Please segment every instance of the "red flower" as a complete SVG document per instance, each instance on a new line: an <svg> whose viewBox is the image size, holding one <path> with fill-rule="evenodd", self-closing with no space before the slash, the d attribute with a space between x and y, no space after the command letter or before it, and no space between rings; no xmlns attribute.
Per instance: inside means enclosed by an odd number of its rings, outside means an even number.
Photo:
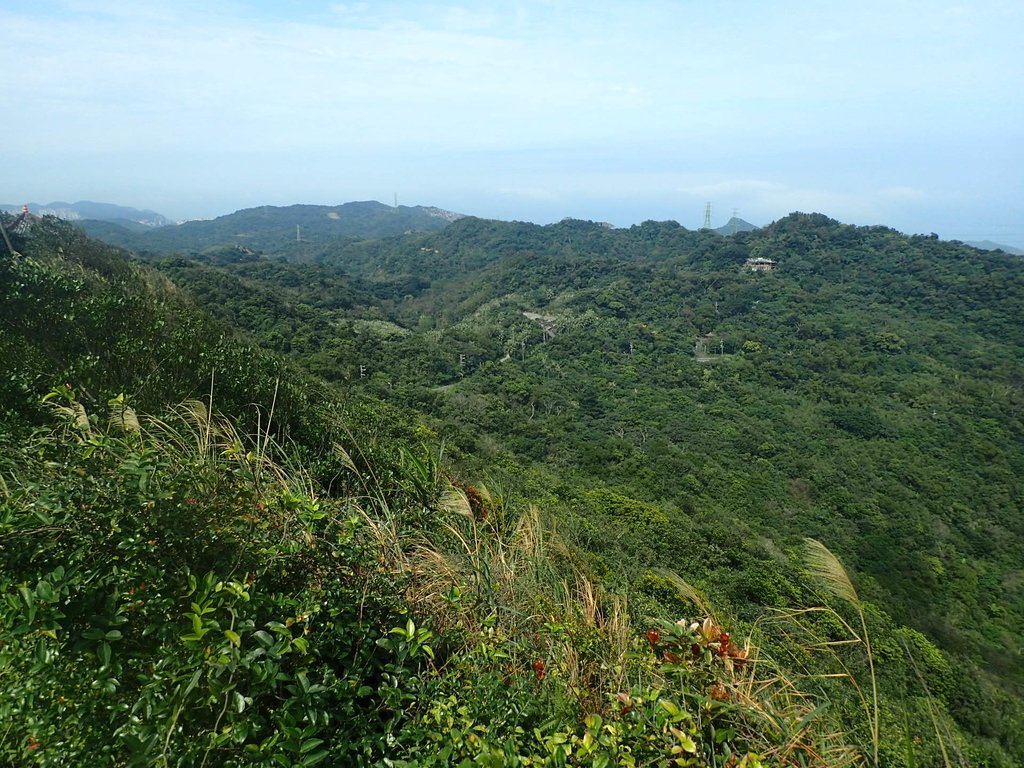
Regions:
<svg viewBox="0 0 1024 768"><path fill-rule="evenodd" d="M532 666L537 680L543 680L545 676L545 662L541 659L537 659L533 662Z"/></svg>
<svg viewBox="0 0 1024 768"><path fill-rule="evenodd" d="M37 749L42 745L32 736L28 736L28 742L27 746L28 750L32 751Z"/></svg>
<svg viewBox="0 0 1024 768"><path fill-rule="evenodd" d="M646 637L649 643L652 647L656 646L660 640L660 634L657 630L651 629L646 632Z"/></svg>

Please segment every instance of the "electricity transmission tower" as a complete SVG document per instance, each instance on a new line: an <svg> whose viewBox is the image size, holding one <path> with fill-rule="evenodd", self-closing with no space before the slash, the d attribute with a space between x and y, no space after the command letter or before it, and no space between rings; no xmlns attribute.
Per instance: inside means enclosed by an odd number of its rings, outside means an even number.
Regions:
<svg viewBox="0 0 1024 768"><path fill-rule="evenodd" d="M708 201L705 205L704 222L703 229L711 229L711 221L712 203Z"/></svg>

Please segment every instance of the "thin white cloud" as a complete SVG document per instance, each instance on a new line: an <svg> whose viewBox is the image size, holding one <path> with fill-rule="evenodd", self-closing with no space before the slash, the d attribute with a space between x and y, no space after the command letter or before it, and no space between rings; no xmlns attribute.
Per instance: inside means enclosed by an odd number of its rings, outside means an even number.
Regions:
<svg viewBox="0 0 1024 768"><path fill-rule="evenodd" d="M335 3L330 6L330 10L334 13L342 16L359 15L366 13L370 9L370 4L365 2L356 2L354 3Z"/></svg>
<svg viewBox="0 0 1024 768"><path fill-rule="evenodd" d="M926 198L927 194L924 190L907 186L897 186L893 187L888 187L880 190L875 194L879 198L885 200L912 201L918 201Z"/></svg>
<svg viewBox="0 0 1024 768"><path fill-rule="evenodd" d="M786 188L777 182L755 179L733 179L682 187L678 188L680 193L700 197L728 198L733 197L746 197L752 195L764 195L782 192Z"/></svg>
<svg viewBox="0 0 1024 768"><path fill-rule="evenodd" d="M540 187L498 187L495 191L497 195L505 197L518 198L528 200L535 202L539 201L544 202L560 202L565 200L564 196L556 193L549 189Z"/></svg>

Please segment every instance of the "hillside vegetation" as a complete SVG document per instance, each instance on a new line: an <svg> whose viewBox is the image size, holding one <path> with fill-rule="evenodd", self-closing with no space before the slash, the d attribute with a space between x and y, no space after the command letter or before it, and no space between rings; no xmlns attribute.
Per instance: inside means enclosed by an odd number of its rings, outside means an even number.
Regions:
<svg viewBox="0 0 1024 768"><path fill-rule="evenodd" d="M213 765L1016 765L1023 759L1021 703L1021 392L1023 270L1019 260L878 228L852 228L819 216L794 215L760 231L727 237L654 222L622 231L573 220L549 227L463 219L439 232L324 246L315 263L286 261L228 247L140 264L52 219L36 220L1 262L5 372L0 392L0 594L0 759L10 764ZM754 255L778 261L777 270L755 275L742 267Z"/></svg>
<svg viewBox="0 0 1024 768"><path fill-rule="evenodd" d="M207 249L233 246L247 250L272 251L298 259L309 259L328 243L398 235L411 231L435 231L461 215L439 209L420 206L390 206L374 201L363 201L334 206L313 205L265 206L242 210L210 220L196 220L142 231L109 221L85 221L80 224L85 231L110 243L137 250L162 254L202 252Z"/></svg>

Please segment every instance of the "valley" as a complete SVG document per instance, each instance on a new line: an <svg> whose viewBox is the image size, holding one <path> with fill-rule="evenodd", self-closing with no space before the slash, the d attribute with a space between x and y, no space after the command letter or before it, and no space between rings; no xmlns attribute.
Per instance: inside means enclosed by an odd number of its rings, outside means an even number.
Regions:
<svg viewBox="0 0 1024 768"><path fill-rule="evenodd" d="M1024 579L1024 326L1024 263L1016 256L796 212L763 228L723 233L652 221L621 230L571 218L548 226L402 210L419 218L382 231L384 210L338 206L320 230L288 208L243 211L256 235L239 242L237 221L202 222L138 233L88 226L106 245L51 217L37 218L4 258L0 433L4 443L0 575L7 629L0 648L0 682L15 693L0 708L18 732L0 742L4 760L50 738L72 710L52 702L31 715L66 674L80 697L66 749L91 749L113 735L143 763L191 749L167 721L178 717L212 763L255 764L281 750L366 766L400 753L407 764L618 765L643 743L645 765L676 754L696 765L1017 765L1024 759ZM127 607L127 589L168 583L144 611ZM115 727L83 704L90 685L107 692ZM88 547L125 554L123 572L86 557ZM112 516L85 538L84 509ZM144 427L125 429L126 406ZM117 509L150 510L129 522ZM822 543L832 560L807 558Z"/></svg>

